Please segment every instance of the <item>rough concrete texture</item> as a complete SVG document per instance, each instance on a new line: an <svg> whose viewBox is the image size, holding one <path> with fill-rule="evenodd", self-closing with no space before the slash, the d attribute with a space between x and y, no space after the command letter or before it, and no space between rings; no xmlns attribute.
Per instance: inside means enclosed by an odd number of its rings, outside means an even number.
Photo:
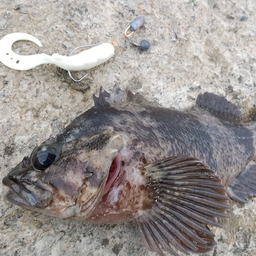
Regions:
<svg viewBox="0 0 256 256"><path fill-rule="evenodd" d="M40 49L32 43L20 42L14 45L15 51L23 54L44 53L51 54L56 52L66 55L76 46L87 43L107 42L116 41L116 54L109 62L92 70L88 78L77 84L70 80L66 72L52 65L44 65L28 71L18 71L10 69L0 63L0 137L0 175L1 179L25 156L30 154L33 148L53 134L57 133L77 116L92 106L92 94L102 86L108 90L117 82L121 88L129 87L135 92L139 91L148 99L159 103L166 107L172 106L182 110L194 106L196 96L201 92L210 91L224 96L247 111L255 105L256 93L256 0L230 1L212 0L206 1L180 1L168 0L156 1L150 0L98 1L94 0L72 1L49 0L44 2L37 0L19 0L12 1L0 0L0 37L13 32L26 32L38 38L44 46ZM0 184L0 255L69 255L76 256L119 255L144 256L155 255L144 248L139 238L135 225L131 223L116 225L99 225L83 224L45 216L38 213L26 211L10 203L4 198L7 188ZM224 229L216 229L217 246L213 251L205 255L229 256L234 255L243 256L256 255L256 199L244 205L234 203L229 220L223 222ZM148 39L152 45L149 51L142 53L123 39L123 31L135 17L142 14L146 16L145 28L134 35L133 39L138 42L142 39Z"/></svg>

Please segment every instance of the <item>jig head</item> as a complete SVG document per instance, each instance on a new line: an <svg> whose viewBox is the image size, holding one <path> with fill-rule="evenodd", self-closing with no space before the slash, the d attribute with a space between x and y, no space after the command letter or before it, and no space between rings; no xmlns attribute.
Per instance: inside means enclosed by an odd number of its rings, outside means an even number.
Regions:
<svg viewBox="0 0 256 256"><path fill-rule="evenodd" d="M70 56L65 56L57 54L48 55L43 53L42 54L26 55L20 55L13 52L12 47L13 43L17 41L25 40L30 41L42 47L41 43L38 39L31 35L24 33L12 33L3 37L0 41L0 60L2 63L10 68L18 70L28 70L33 68L39 65L46 64L54 64L63 69L70 71L76 71L87 70L99 65L105 62L111 58L114 54L115 49L113 45L109 43L103 43L83 51L75 55L72 55L73 51L71 52Z"/></svg>

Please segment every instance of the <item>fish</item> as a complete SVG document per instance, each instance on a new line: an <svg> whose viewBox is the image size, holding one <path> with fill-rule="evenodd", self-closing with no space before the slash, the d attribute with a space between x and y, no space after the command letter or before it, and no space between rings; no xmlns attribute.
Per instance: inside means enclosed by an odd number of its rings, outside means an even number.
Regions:
<svg viewBox="0 0 256 256"><path fill-rule="evenodd" d="M173 255L209 252L216 244L211 226L221 227L219 219L228 218L232 200L245 203L256 195L256 166L254 161L256 157L256 125L255 110L246 116L239 107L221 96L206 92L198 95L194 107L186 111L182 111L171 108L165 108L144 98L141 94L121 89L116 84L110 94L101 87L98 96L93 95L94 106L73 120L63 131L39 145L3 178L3 185L8 186L7 200L25 209L39 212L46 215L92 223L111 223L136 222L143 242L148 249L160 255Z"/></svg>

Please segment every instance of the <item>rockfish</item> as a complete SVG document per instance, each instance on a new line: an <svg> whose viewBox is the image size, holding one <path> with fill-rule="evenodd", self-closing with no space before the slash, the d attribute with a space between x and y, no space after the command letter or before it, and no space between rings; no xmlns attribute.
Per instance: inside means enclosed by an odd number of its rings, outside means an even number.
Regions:
<svg viewBox="0 0 256 256"><path fill-rule="evenodd" d="M94 106L71 122L60 134L47 140L33 150L30 157L25 157L3 180L3 184L10 188L6 199L28 210L35 210L48 215L94 223L116 223L133 221L137 223L142 240L149 250L154 251L160 255L178 255L178 251L186 254L207 252L215 246L214 235L208 226L220 226L217 219L227 217L230 198L243 203L250 197L256 196L256 165L252 163L256 155L256 121L255 117L245 119L239 107L220 96L209 93L199 94L196 107L187 112L164 108L147 101L139 94L134 94L130 91L123 91L116 85L111 94L101 89L98 97L94 96Z"/></svg>

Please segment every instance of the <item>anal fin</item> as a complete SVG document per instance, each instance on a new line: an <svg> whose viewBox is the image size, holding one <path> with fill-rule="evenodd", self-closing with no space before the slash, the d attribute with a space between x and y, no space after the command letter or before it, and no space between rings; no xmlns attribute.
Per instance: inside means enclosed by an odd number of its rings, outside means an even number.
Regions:
<svg viewBox="0 0 256 256"><path fill-rule="evenodd" d="M199 160L193 157L187 156L176 156L161 160L149 165L145 166L142 172L148 179L147 187L153 194L152 206L148 209L140 212L136 220L138 224L141 236L147 248L158 253L160 255L165 255L165 251L173 255L178 255L177 250L187 254L191 252L198 253L204 253L212 249L215 246L214 235L207 225L220 226L217 221L217 217L227 217L226 210L230 208L229 201L225 188L216 174Z"/></svg>
<svg viewBox="0 0 256 256"><path fill-rule="evenodd" d="M246 169L239 174L232 183L227 189L228 195L233 199L237 201L242 203L246 203L248 201L248 197L252 197L256 196L256 165L250 165L246 167Z"/></svg>

